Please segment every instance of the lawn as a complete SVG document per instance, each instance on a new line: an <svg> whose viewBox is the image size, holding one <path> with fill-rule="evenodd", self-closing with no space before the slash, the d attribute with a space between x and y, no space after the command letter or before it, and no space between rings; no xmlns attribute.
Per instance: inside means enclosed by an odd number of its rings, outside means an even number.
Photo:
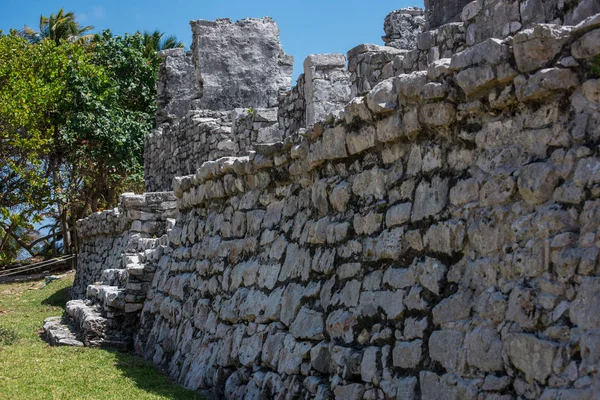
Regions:
<svg viewBox="0 0 600 400"><path fill-rule="evenodd" d="M42 290L43 281L22 283L0 284L0 399L183 399L203 399L199 394L177 386L165 375L151 365L132 355L92 348L50 347L38 336L45 317L62 315L74 275L68 275L62 279L52 282Z"/></svg>

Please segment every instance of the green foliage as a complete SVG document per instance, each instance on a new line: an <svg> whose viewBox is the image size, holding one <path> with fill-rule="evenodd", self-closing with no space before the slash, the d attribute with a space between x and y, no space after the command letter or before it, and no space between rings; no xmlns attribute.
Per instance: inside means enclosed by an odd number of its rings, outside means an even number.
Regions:
<svg viewBox="0 0 600 400"><path fill-rule="evenodd" d="M165 38L165 33L156 30L152 32L144 31L143 35L144 53L145 56L150 58L157 52L162 50L176 48L183 48L184 44L177 40L176 36L166 36Z"/></svg>
<svg viewBox="0 0 600 400"><path fill-rule="evenodd" d="M12 31L7 35L0 34L0 202L0 252L15 244L34 254L34 248L21 238L40 242L46 238L36 238L33 224L49 217L59 221L58 234L52 236L53 242L41 245L45 253L56 253L56 241L62 239L67 252L76 250L70 241L76 237L74 229L75 221L92 211L115 206L121 192L143 190L143 150L144 138L154 125L157 71L161 61L157 50L183 46L181 42L158 31L115 36L108 30L96 35L83 35L93 27L83 27L78 24L73 13L62 10L40 20L39 32L26 27L22 32ZM14 256L14 252L5 252L4 262Z"/></svg>
<svg viewBox="0 0 600 400"><path fill-rule="evenodd" d="M39 32L29 27L25 26L21 32L22 35L32 43L39 43L48 39L54 41L57 45L64 41L72 42L77 41L84 41L88 39L90 35L82 35L94 28L91 26L82 27L76 20L73 12L66 12L61 8L57 14L52 14L48 17L40 16Z"/></svg>

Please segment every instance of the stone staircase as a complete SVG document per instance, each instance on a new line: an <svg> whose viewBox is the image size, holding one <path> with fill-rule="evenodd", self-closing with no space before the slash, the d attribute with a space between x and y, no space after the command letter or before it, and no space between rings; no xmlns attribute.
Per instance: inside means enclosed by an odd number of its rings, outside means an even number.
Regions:
<svg viewBox="0 0 600 400"><path fill-rule="evenodd" d="M85 299L67 301L65 313L62 317L51 317L46 319L43 326L44 336L48 343L52 345L82 346L95 347L125 351L132 347L133 333L139 318L148 287L154 275L154 268L150 266L146 267L144 263L149 254L160 244L166 240L166 236L156 239L142 238L138 236L134 236L128 245L120 263L114 268L107 269L102 272L100 281L87 286Z"/></svg>

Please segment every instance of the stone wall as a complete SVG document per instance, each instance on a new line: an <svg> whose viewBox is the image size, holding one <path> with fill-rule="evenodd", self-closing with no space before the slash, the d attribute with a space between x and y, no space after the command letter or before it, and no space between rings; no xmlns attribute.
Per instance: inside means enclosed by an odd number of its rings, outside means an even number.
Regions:
<svg viewBox="0 0 600 400"><path fill-rule="evenodd" d="M192 51L196 70L196 76L202 91L202 97L197 104L197 109L230 110L240 107L268 108L277 106L280 94L287 90L291 84L291 78L293 67L293 57L287 55L283 52L279 39L279 28L271 18L266 17L259 19L249 18L234 22L228 19L219 19L215 21L198 20L191 22L193 37Z"/></svg>
<svg viewBox="0 0 600 400"><path fill-rule="evenodd" d="M392 47L405 50L412 50L416 48L416 37L423 29L425 23L424 10L415 7L401 9L394 11L387 15L384 21L384 30L385 34L382 38L386 45Z"/></svg>
<svg viewBox="0 0 600 400"><path fill-rule="evenodd" d="M100 281L105 270L124 270L126 261L123 256L128 251L136 250L141 238L163 236L166 232L168 224L167 220L176 216L175 198L172 193L146 193L142 195L122 194L117 208L96 213L84 219L77 221L77 226L80 249L77 260L77 270L73 287L71 293L72 299L83 299L86 295L88 286Z"/></svg>
<svg viewBox="0 0 600 400"><path fill-rule="evenodd" d="M232 132L231 113L222 111L197 110L190 112L184 117L171 124L165 124L154 130L145 138L144 157L146 191L152 191L171 190L173 177L193 173L203 162L230 155L238 154L239 147Z"/></svg>
<svg viewBox="0 0 600 400"><path fill-rule="evenodd" d="M147 260L155 271L136 337L136 350L190 389L211 389L227 398L466 399L532 399L597 398L600 394L600 317L599 223L600 219L600 81L591 77L590 58L600 53L600 14L575 27L541 25L519 33L511 40L488 39L424 70L391 77L377 84L364 98L354 99L334 122L317 124L305 135L289 135L279 144L261 147L246 156L224 158L203 164L195 174L173 180L179 216L166 244Z"/></svg>
<svg viewBox="0 0 600 400"><path fill-rule="evenodd" d="M284 131L284 136L288 136L296 132L300 129L306 127L306 107L304 86L305 82L305 75L301 74L298 78L297 83L286 95L281 97L278 109L278 119L280 128Z"/></svg>
<svg viewBox="0 0 600 400"><path fill-rule="evenodd" d="M195 69L192 56L190 52L186 53L183 48L163 50L158 54L163 58L158 75L157 88L157 106L156 119L158 125L175 121L186 116L189 110L193 109L197 100L202 96L195 75Z"/></svg>

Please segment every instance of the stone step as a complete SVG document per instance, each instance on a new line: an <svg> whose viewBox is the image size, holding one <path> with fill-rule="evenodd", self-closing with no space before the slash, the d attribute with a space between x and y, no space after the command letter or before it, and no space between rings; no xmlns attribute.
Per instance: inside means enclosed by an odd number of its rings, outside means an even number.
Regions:
<svg viewBox="0 0 600 400"><path fill-rule="evenodd" d="M126 295L125 290L116 286L98 285L89 285L86 294L87 298L93 303L101 306L103 310L111 310L115 309L120 310L124 310L125 306L125 299Z"/></svg>
<svg viewBox="0 0 600 400"><path fill-rule="evenodd" d="M102 285L122 287L125 286L129 276L127 269L107 269L102 272L100 281Z"/></svg>
<svg viewBox="0 0 600 400"><path fill-rule="evenodd" d="M66 346L81 347L85 345L70 328L67 324L63 323L63 317L51 317L44 320L43 330L45 339L51 346Z"/></svg>
<svg viewBox="0 0 600 400"><path fill-rule="evenodd" d="M67 303L66 310L66 319L68 327L75 337L85 345L89 347L100 347L126 351L131 342L131 335L127 332L121 332L112 326L115 322L103 315L103 311L99 305L89 304L82 300L72 300ZM62 324L66 325L63 320Z"/></svg>
<svg viewBox="0 0 600 400"><path fill-rule="evenodd" d="M128 351L132 339L119 332L109 332L103 337L86 338L81 332L77 330L75 324L70 324L65 321L64 317L49 317L44 322L43 330L44 332L43 337L51 346L94 347L122 351Z"/></svg>
<svg viewBox="0 0 600 400"><path fill-rule="evenodd" d="M82 300L70 300L66 306L66 312L69 324L74 326L84 342L98 338L104 338L108 329L108 320L101 315L99 307L96 305L88 305Z"/></svg>

